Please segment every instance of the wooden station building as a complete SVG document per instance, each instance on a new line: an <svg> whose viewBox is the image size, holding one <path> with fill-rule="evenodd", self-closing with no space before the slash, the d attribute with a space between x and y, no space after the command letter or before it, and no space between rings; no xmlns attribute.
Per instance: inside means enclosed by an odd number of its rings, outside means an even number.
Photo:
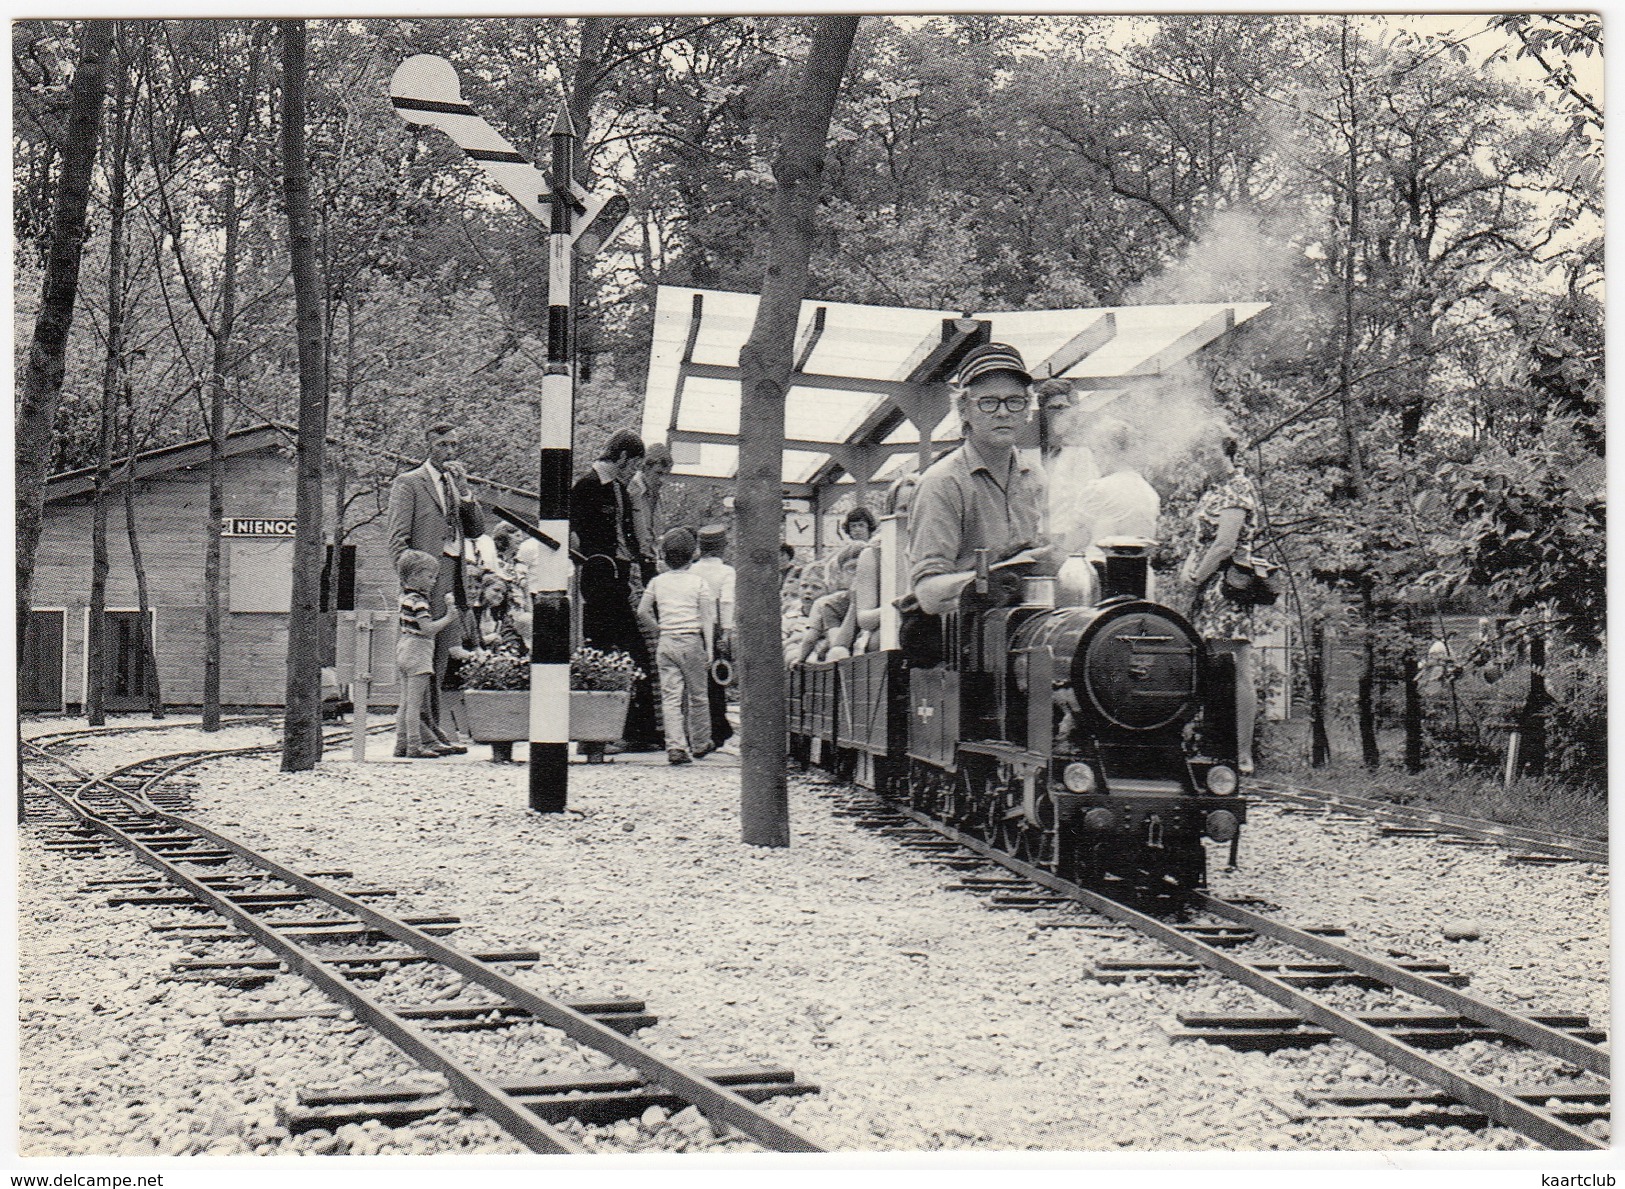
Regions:
<svg viewBox="0 0 1625 1189"><path fill-rule="evenodd" d="M221 703L233 707L279 707L283 702L295 518L294 428L271 422L229 433L225 451ZM133 471L137 539L147 579L149 622L161 695L166 706L200 706L203 690L206 528L209 514L208 441L202 439L139 454ZM94 470L83 469L54 476L48 481L30 612L19 662L21 711L80 711L86 697ZM342 610L395 608L398 588L387 541L387 507L390 477L422 461L374 451L367 454L369 476L329 462L323 486L328 555L322 578L322 608L331 628ZM109 487L107 616L110 674L106 702L109 711L146 709L152 677L140 642L138 593L126 529L122 486ZM536 514L535 495L470 476L475 495L488 507L498 504L531 518ZM332 510L342 480L349 505L342 540L333 543ZM374 703L393 704L394 686L374 686Z"/></svg>

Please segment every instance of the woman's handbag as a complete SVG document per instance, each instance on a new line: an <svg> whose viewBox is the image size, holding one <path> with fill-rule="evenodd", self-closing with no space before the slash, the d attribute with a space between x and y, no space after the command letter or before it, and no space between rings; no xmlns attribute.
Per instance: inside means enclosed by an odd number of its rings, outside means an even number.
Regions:
<svg viewBox="0 0 1625 1189"><path fill-rule="evenodd" d="M1220 585L1224 596L1228 601L1243 606L1252 607L1273 605L1279 598L1283 584L1279 567L1255 557L1233 558L1223 568Z"/></svg>

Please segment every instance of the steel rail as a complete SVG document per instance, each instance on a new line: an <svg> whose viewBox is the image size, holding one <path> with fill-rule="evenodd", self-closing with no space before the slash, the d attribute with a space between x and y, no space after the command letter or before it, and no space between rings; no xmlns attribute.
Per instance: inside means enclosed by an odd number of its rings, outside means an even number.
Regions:
<svg viewBox="0 0 1625 1189"><path fill-rule="evenodd" d="M818 1152L824 1149L766 1114L747 1099L704 1076L668 1062L640 1044L562 1002L527 988L432 936L319 883L195 821L140 800L103 777L90 777L88 781L107 785L146 816L202 837L258 866L285 883L412 947L522 1008L542 1022L638 1071L649 1081L685 1098L704 1114L722 1122L773 1151ZM274 951L288 954L295 962L321 962L296 944L279 936L241 909L210 892L202 897ZM316 977L301 967L301 972L343 1001L354 1002L359 1011L384 1011L338 975ZM148 850L133 838L125 842L146 856L143 861L159 868L196 895L205 887ZM408 1037L403 1048L415 1057L440 1050L424 1036ZM201 754L180 767L226 755L271 749L262 747ZM38 753L78 773L84 770L37 747ZM473 1085L470 1100L485 1110L481 1086ZM449 1057L437 1056L423 1062L448 1070ZM117 829L98 819L91 819L97 829ZM400 1027L415 1034L404 1022Z"/></svg>
<svg viewBox="0 0 1625 1189"><path fill-rule="evenodd" d="M1555 1150L1604 1150L1608 1146L1545 1111L1528 1104L1479 1077L1449 1069L1423 1051L1387 1035L1350 1014L1317 1001L1285 983L1149 915L1000 852L980 840L904 805L889 805L894 810L989 860L1041 885L1050 888L1179 951L1288 1008L1308 1022L1317 1024L1339 1037L1411 1075L1443 1089L1458 1100L1483 1112L1487 1117Z"/></svg>
<svg viewBox="0 0 1625 1189"><path fill-rule="evenodd" d="M458 1093L533 1152L579 1154L589 1150L519 1104L495 1083L467 1067L428 1036L354 984L337 969L288 936L281 933L225 895L218 892L105 819L91 819L90 825L133 852L135 856L288 962L290 968L351 1009L390 1042L419 1063L442 1072ZM246 848L229 847L247 859ZM160 811L147 816L171 817ZM184 824L184 819L175 819L168 824Z"/></svg>
<svg viewBox="0 0 1625 1189"><path fill-rule="evenodd" d="M1281 923L1202 892L1194 892L1191 901L1205 911L1251 928L1254 932L1314 954L1340 962L1348 968L1503 1033L1524 1044L1605 1077L1610 1077L1611 1058L1609 1052L1560 1030L1505 1010L1475 995L1443 985L1423 975L1406 970L1396 964L1364 955L1325 939Z"/></svg>
<svg viewBox="0 0 1625 1189"><path fill-rule="evenodd" d="M119 734L152 731L173 730L188 728L201 729L200 721L180 721L86 727L46 732L33 736L18 736L24 741L38 745L43 741L57 741L76 738L89 738L94 739ZM273 714L231 716L221 720L221 727L232 727L261 722L276 722L277 716Z"/></svg>
<svg viewBox="0 0 1625 1189"><path fill-rule="evenodd" d="M1334 790L1319 789L1297 784L1265 779L1253 781L1249 787L1258 789L1267 795L1296 799L1313 804L1328 804L1333 807L1343 806L1392 814L1398 817L1413 817L1431 824L1448 824L1512 834L1524 838L1537 838L1558 843L1596 845L1604 840L1568 835L1531 826L1513 826L1505 823Z"/></svg>
<svg viewBox="0 0 1625 1189"><path fill-rule="evenodd" d="M1378 819L1389 818L1394 824L1445 829L1476 839L1525 847L1587 862L1607 864L1610 858L1605 840L1566 835L1533 827L1516 827L1436 810L1425 809L1337 792L1282 785L1272 782L1254 782L1250 787L1265 797L1329 809L1341 809L1368 814Z"/></svg>

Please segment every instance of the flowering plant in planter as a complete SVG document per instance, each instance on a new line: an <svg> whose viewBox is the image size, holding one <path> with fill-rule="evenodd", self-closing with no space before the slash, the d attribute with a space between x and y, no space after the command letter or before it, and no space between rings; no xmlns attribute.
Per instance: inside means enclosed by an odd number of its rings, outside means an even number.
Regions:
<svg viewBox="0 0 1625 1189"><path fill-rule="evenodd" d="M629 654L620 650L605 651L584 646L576 649L571 658L570 669L570 689L574 691L630 692L637 681L646 676Z"/></svg>
<svg viewBox="0 0 1625 1189"><path fill-rule="evenodd" d="M530 687L530 664L528 659L504 652L489 652L481 651L464 663L461 670L462 683L466 690L528 691Z"/></svg>

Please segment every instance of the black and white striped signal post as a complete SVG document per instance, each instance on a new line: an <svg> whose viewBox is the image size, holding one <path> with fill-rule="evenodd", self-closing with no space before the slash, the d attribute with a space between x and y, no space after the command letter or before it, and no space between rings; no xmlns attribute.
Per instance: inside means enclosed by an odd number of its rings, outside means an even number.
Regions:
<svg viewBox="0 0 1625 1189"><path fill-rule="evenodd" d="M573 254L594 255L626 223L630 205L622 195L590 196L573 176L576 133L566 105L551 130L552 176L547 178L461 98L459 81L450 63L434 55L417 55L400 64L391 82L391 97L398 115L409 123L433 126L446 133L533 217L549 219L549 305L547 365L543 380L539 437L538 524L525 527L544 544L537 574L531 576L533 621L529 733L529 807L538 812L563 812L567 803L567 759L569 732L570 581L573 569L568 548L574 390L574 351L572 309Z"/></svg>
<svg viewBox="0 0 1625 1189"><path fill-rule="evenodd" d="M573 160L576 134L566 106L559 111L550 134L553 170L550 202L548 348L541 398L538 527L559 540L568 542L574 394L571 243ZM533 595L532 659L529 735L529 805L537 812L562 812L566 805L569 710L570 613L568 593L569 559L556 549L544 560L545 578Z"/></svg>

